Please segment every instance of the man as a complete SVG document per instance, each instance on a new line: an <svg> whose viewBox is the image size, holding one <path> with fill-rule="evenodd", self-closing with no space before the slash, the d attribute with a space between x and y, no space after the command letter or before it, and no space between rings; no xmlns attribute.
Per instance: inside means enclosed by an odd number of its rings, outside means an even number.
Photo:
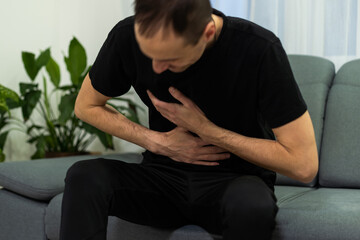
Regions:
<svg viewBox="0 0 360 240"><path fill-rule="evenodd" d="M316 174L318 167L317 152L312 124L305 104L293 77L286 55L278 39L270 32L250 22L241 19L228 17L210 7L209 0L135 0L135 16L121 21L112 29L80 91L76 102L75 111L79 118L108 133L146 148L142 164L129 164L114 160L100 159L81 161L73 165L67 172L62 211L61 239L106 239L107 216L113 215L131 222L159 227L178 227L188 224L196 224L213 233L222 234L224 239L270 239L274 228L277 209L274 193L275 171L303 182L310 182ZM149 110L149 129L131 122L105 103L111 98L126 93L132 85Z"/></svg>

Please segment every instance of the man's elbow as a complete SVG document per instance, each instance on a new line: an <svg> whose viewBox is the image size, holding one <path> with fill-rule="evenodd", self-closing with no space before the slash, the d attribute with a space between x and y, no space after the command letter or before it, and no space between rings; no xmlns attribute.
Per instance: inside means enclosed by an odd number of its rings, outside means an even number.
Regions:
<svg viewBox="0 0 360 240"><path fill-rule="evenodd" d="M314 169L305 172L300 175L298 180L301 182L306 183L306 184L312 182L315 177L316 177L318 170L318 168Z"/></svg>
<svg viewBox="0 0 360 240"><path fill-rule="evenodd" d="M308 183L312 182L315 177L317 176L318 170L318 157L315 158L314 157L311 161L307 161L308 163L304 166L298 169L296 176L297 180L304 183Z"/></svg>
<svg viewBox="0 0 360 240"><path fill-rule="evenodd" d="M82 120L83 120L82 117L83 119L82 114L81 105L78 100L79 99L77 99L74 106L74 113L76 117Z"/></svg>

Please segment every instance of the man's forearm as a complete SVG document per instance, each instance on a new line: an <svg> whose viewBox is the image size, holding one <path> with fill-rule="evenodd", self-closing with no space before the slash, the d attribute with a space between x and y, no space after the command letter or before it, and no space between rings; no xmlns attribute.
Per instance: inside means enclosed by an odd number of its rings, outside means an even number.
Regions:
<svg viewBox="0 0 360 240"><path fill-rule="evenodd" d="M145 127L133 122L120 113L108 104L104 106L94 106L87 109L84 113L84 110L80 110L76 111L77 117L102 131L119 138L133 143L142 147L149 150L154 150L156 142L154 140L160 137L158 132L153 131Z"/></svg>
<svg viewBox="0 0 360 240"><path fill-rule="evenodd" d="M202 131L199 136L205 141L225 149L242 158L256 165L269 169L300 181L306 182L311 181L313 177L307 177L307 171L308 167L302 159L307 156L300 156L290 151L278 141L272 140L247 137L211 124Z"/></svg>

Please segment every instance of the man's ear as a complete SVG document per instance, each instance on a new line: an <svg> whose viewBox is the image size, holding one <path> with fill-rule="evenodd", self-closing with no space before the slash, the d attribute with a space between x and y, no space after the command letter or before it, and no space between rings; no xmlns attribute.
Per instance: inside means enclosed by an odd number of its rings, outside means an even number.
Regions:
<svg viewBox="0 0 360 240"><path fill-rule="evenodd" d="M202 36L205 41L208 42L212 41L213 40L216 33L216 29L214 21L210 21L206 26Z"/></svg>

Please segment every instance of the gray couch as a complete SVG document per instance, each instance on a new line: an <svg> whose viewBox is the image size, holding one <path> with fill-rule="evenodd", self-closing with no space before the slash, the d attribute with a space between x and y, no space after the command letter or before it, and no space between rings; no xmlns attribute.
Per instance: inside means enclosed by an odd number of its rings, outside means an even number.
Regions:
<svg viewBox="0 0 360 240"><path fill-rule="evenodd" d="M275 192L278 199L279 211L277 217L277 226L273 235L273 239L304 239L308 240L331 239L360 239L360 103L360 60L350 62L344 65L335 76L334 65L329 61L321 58L308 56L290 55L289 57L296 80L307 103L313 121L320 158L320 166L317 178L311 184L303 184L279 175ZM33 240L58 239L59 231L61 202L64 185L64 177L67 170L74 162L83 159L96 157L81 156L75 157L17 162L8 162L0 164L0 185L4 187L0 191L0 239L7 240ZM196 226L185 226L179 229L161 229L138 225L124 221L115 217L109 217L108 234L108 239L119 240L131 240L192 239L196 240L221 239L221 236L215 236L208 233ZM141 162L141 154L127 154L109 155L104 157L130 162Z"/></svg>

